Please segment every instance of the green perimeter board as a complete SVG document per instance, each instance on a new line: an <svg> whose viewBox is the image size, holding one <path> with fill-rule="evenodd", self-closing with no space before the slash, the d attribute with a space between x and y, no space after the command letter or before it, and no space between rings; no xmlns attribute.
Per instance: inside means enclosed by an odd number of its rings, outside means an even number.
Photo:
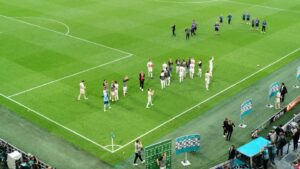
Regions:
<svg viewBox="0 0 300 169"><path fill-rule="evenodd" d="M184 110L205 99L255 71L260 69L255 66L259 63L262 67L299 47L296 31L299 26L296 21L298 17L293 17L290 21L286 21L286 17L293 16L298 14L274 10L250 7L253 12L268 17L268 22L272 21L272 29L265 35L248 31L248 26L237 23L223 29L222 36L216 37L209 25L216 19L220 12L216 10L220 3L205 5L200 7L188 5L179 16L172 16L179 7L175 4L160 4L162 3L128 1L127 5L121 8L130 9L145 3L150 7L161 7L148 13L141 13L141 18L134 18L129 26L123 22L136 15L136 11L131 11L133 15L120 16L127 35L125 36L123 30L117 30L118 26L105 25L113 29L96 33L100 36L94 36L96 32L83 30L83 28L90 30L100 30L90 26L82 27L83 31L78 28L84 23L90 23L82 14L83 19L77 19L82 23L75 22L72 14L76 15L74 9L81 7L79 2L72 4L72 8L68 8L69 3L58 5L53 2L53 10L59 10L65 7L67 8L64 12L68 14L65 19L71 25L75 25L74 33L95 41L102 41L106 39L109 45L130 51L136 55L131 59L117 63L114 67L104 68L84 76L69 79L52 86L48 86L14 98L32 108L49 116L75 130L101 142L110 144L109 135L111 130L115 130L118 144L123 144L159 124L178 113ZM145 70L145 64L150 52L157 67L155 74L158 74L161 63L174 55L190 56L203 55L204 64L212 54L216 56L216 69L211 89L209 93L204 92L204 85L200 87L201 93L193 92L199 90L199 84L204 84L203 79L186 80L184 85L179 85L176 78L169 90L159 92L159 80L146 81L146 86L156 87L155 109L145 113L144 106L147 96L138 91L137 80L132 81L130 97L114 106L111 114L101 114L102 108L101 91L101 82L104 78L111 79L121 79L126 74L135 79L139 70ZM165 27L165 23L175 19L162 19L157 16L149 18L144 25L140 24L136 26L133 22L141 24L142 18L160 13L166 9L171 10L163 17L173 17L178 19L181 26L190 24L193 14L199 10L206 12L201 17L203 29L203 37L186 42L181 34L176 40L165 35L170 33ZM63 136L72 142L90 151L95 151L95 147L71 134L50 124L41 124L53 132ZM78 104L75 100L78 93L78 82L82 79L86 79L91 83L87 83L91 102L85 102ZM226 4L221 3L224 9L232 11L236 16L240 16L246 5ZM10 80L7 76L2 76L5 81L17 84L24 88L31 84L21 81ZM79 13L89 13L87 9L101 6L104 4L93 4L94 6L83 6ZM111 10L106 13L117 10L122 6L116 6L111 2L102 2L106 5L111 5ZM26 115L34 121L45 123L44 121L30 115ZM20 9L21 13L30 10L30 6L26 5ZM32 86L37 85L40 79L36 78ZM102 130L95 130L96 125L104 125L100 126ZM14 1L4 3L15 6ZM51 17L57 17L57 12L53 12ZM108 127L98 120L109 123ZM109 37L103 38L102 34L109 34ZM14 65L14 61L10 61L8 56L8 62ZM41 1L36 3L37 7L41 5ZM268 74L269 70L258 77ZM28 13L32 15L41 15L37 13ZM166 32L163 36L159 36L162 32ZM6 9L7 16L11 13ZM150 20L155 26L149 25ZM121 42L124 38L128 43ZM208 103L208 107L212 106L212 103ZM143 120L143 127L139 124ZM107 22L111 21L108 15ZM24 49L16 52L22 53ZM138 37L133 36L133 31ZM187 91L191 96L186 96ZM138 11L143 9L134 8ZM289 7L289 3L284 7ZM51 80L56 80L50 76ZM179 106L174 109L174 105ZM187 103L182 105L183 101ZM100 152L92 152L98 154Z"/></svg>
<svg viewBox="0 0 300 169"><path fill-rule="evenodd" d="M145 156L146 164L145 162L146 168L147 169L159 169L159 167L157 163L157 159L164 153L166 153L166 169L171 169L172 167L172 140L166 140L164 141L150 145L146 147L145 148L145 153L144 151Z"/></svg>

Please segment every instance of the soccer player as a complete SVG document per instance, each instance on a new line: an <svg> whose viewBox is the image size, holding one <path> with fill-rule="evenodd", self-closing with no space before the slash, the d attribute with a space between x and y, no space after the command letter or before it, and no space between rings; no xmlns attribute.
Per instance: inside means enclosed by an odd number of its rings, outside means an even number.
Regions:
<svg viewBox="0 0 300 169"><path fill-rule="evenodd" d="M189 40L190 34L190 29L188 28L185 29L186 36L186 40Z"/></svg>
<svg viewBox="0 0 300 169"><path fill-rule="evenodd" d="M256 20L252 19L251 24L251 29L253 32L255 25L255 21Z"/></svg>
<svg viewBox="0 0 300 169"><path fill-rule="evenodd" d="M175 33L176 29L176 25L174 24L171 26L172 30L172 35L175 36L176 36L176 31Z"/></svg>
<svg viewBox="0 0 300 169"><path fill-rule="evenodd" d="M173 66L173 62L171 58L170 58L168 62L168 70L171 76Z"/></svg>
<svg viewBox="0 0 300 169"><path fill-rule="evenodd" d="M265 18L262 23L262 33L266 33L266 26L267 24Z"/></svg>
<svg viewBox="0 0 300 169"><path fill-rule="evenodd" d="M107 89L108 87L108 85L107 80L104 80L103 83L103 90Z"/></svg>
<svg viewBox="0 0 300 169"><path fill-rule="evenodd" d="M246 13L243 13L242 16L242 23L244 23L246 19Z"/></svg>
<svg viewBox="0 0 300 169"><path fill-rule="evenodd" d="M119 86L117 81L116 80L114 84L115 86L115 100L118 101L119 99L119 91L118 93Z"/></svg>
<svg viewBox="0 0 300 169"><path fill-rule="evenodd" d="M220 34L218 33L219 31L219 26L220 26L218 22L216 22L215 25L214 24L216 34Z"/></svg>
<svg viewBox="0 0 300 169"><path fill-rule="evenodd" d="M114 81L112 81L110 87L110 99L113 103L115 100L115 88Z"/></svg>
<svg viewBox="0 0 300 169"><path fill-rule="evenodd" d="M231 24L232 16L232 14L230 12L227 17L228 19L228 24Z"/></svg>
<svg viewBox="0 0 300 169"><path fill-rule="evenodd" d="M255 23L256 31L258 31L259 27L260 20L257 18L256 17Z"/></svg>
<svg viewBox="0 0 300 169"><path fill-rule="evenodd" d="M142 92L144 89L144 85L145 75L143 71L141 71L141 73L139 75L140 89Z"/></svg>
<svg viewBox="0 0 300 169"><path fill-rule="evenodd" d="M82 80L79 85L80 89L80 92L78 97L77 100L81 100L80 99L82 95L86 101L88 99L85 94L85 88L86 90L85 82L86 81Z"/></svg>
<svg viewBox="0 0 300 169"><path fill-rule="evenodd" d="M209 72L212 78L213 74L213 66L214 62L214 58L213 55L209 61Z"/></svg>
<svg viewBox="0 0 300 169"><path fill-rule="evenodd" d="M123 95L126 96L127 94L127 83L129 79L128 76L125 76L123 80Z"/></svg>
<svg viewBox="0 0 300 169"><path fill-rule="evenodd" d="M206 90L209 90L209 87L211 75L208 70L205 74L205 84Z"/></svg>
<svg viewBox="0 0 300 169"><path fill-rule="evenodd" d="M246 13L246 24L250 24L250 14L248 13Z"/></svg>
<svg viewBox="0 0 300 169"><path fill-rule="evenodd" d="M152 98L154 94L154 90L153 90L149 88L148 91L147 96L148 94L148 99L147 103L146 108L150 108L149 105L153 106L154 104L152 102Z"/></svg>
<svg viewBox="0 0 300 169"><path fill-rule="evenodd" d="M170 86L170 81L171 75L169 69L169 67L167 67L167 70L165 72L165 79L166 83L165 81L166 85L166 86Z"/></svg>
<svg viewBox="0 0 300 169"><path fill-rule="evenodd" d="M198 76L201 77L202 77L202 60L200 59L198 63Z"/></svg>
<svg viewBox="0 0 300 169"><path fill-rule="evenodd" d="M195 35L194 36L196 35L197 25L195 21L196 20L193 20L191 28L191 36Z"/></svg>
<svg viewBox="0 0 300 169"><path fill-rule="evenodd" d="M162 68L165 72L167 69L168 65L165 63L162 64Z"/></svg>
<svg viewBox="0 0 300 169"><path fill-rule="evenodd" d="M107 111L107 106L110 110L111 108L109 101L109 96L107 90L103 90L103 94L104 104L104 112Z"/></svg>
<svg viewBox="0 0 300 169"><path fill-rule="evenodd" d="M166 71L162 70L160 76L161 88L164 89L166 85L165 72Z"/></svg>
<svg viewBox="0 0 300 169"><path fill-rule="evenodd" d="M183 59L181 66L183 66L185 70L184 71L184 79L186 76L187 71L186 70L187 62Z"/></svg>
<svg viewBox="0 0 300 169"><path fill-rule="evenodd" d="M195 59L193 58L192 57L189 69L190 78L193 79L195 70Z"/></svg>
<svg viewBox="0 0 300 169"><path fill-rule="evenodd" d="M182 64L179 69L179 82L181 83L183 81L185 73L185 66Z"/></svg>
<svg viewBox="0 0 300 169"><path fill-rule="evenodd" d="M153 64L150 58L147 63L148 75L148 77L153 78L153 73L152 75L153 69Z"/></svg>
<svg viewBox="0 0 300 169"><path fill-rule="evenodd" d="M221 26L223 22L223 15L220 15L219 18L219 22Z"/></svg>
<svg viewBox="0 0 300 169"><path fill-rule="evenodd" d="M176 62L176 73L180 72L179 71L180 65L180 59L178 57L175 62Z"/></svg>

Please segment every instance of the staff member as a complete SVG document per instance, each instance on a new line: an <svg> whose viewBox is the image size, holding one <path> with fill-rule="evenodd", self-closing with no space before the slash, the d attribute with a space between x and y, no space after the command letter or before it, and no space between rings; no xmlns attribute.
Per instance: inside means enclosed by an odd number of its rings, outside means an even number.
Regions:
<svg viewBox="0 0 300 169"><path fill-rule="evenodd" d="M142 92L144 89L144 85L145 75L143 71L141 71L141 73L139 75L140 88Z"/></svg>
<svg viewBox="0 0 300 169"><path fill-rule="evenodd" d="M281 102L284 102L285 96L285 94L289 93L288 92L286 87L284 83L282 83L280 88L281 98Z"/></svg>
<svg viewBox="0 0 300 169"><path fill-rule="evenodd" d="M230 141L233 130L233 127L235 127L235 125L230 119L228 122L227 133L227 135L226 140L229 141Z"/></svg>
<svg viewBox="0 0 300 169"><path fill-rule="evenodd" d="M134 145L135 147L135 153L134 164L132 165L136 165L135 166L139 164L136 163L138 158L140 159L142 164L145 162L142 158L141 155L143 148L142 144L140 140L141 139L137 139Z"/></svg>

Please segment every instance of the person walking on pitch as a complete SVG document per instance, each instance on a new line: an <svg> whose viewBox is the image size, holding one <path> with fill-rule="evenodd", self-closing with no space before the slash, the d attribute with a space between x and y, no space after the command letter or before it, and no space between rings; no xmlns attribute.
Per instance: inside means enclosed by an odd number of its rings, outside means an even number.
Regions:
<svg viewBox="0 0 300 169"><path fill-rule="evenodd" d="M214 58L213 55L209 61L209 72L212 78L213 74L213 68L214 62Z"/></svg>
<svg viewBox="0 0 300 169"><path fill-rule="evenodd" d="M80 89L79 95L77 99L78 100L82 99L81 98L82 95L86 101L87 98L88 99L85 94L86 92L85 91L86 89L85 82L86 81L82 80L79 85Z"/></svg>
<svg viewBox="0 0 300 169"><path fill-rule="evenodd" d="M147 96L148 94L148 99L147 103L146 108L151 108L148 106L152 105L151 106L155 105L152 103L152 98L154 94L154 90L153 90L149 88L148 91Z"/></svg>
<svg viewBox="0 0 300 169"><path fill-rule="evenodd" d="M211 75L208 70L205 74L205 85L207 92L209 89L209 87Z"/></svg>
<svg viewBox="0 0 300 169"><path fill-rule="evenodd" d="M139 75L140 89L142 91L144 91L144 87L145 75L143 71L141 71L141 73Z"/></svg>
<svg viewBox="0 0 300 169"><path fill-rule="evenodd" d="M198 63L198 76L201 77L202 77L202 60L200 59Z"/></svg>
<svg viewBox="0 0 300 169"><path fill-rule="evenodd" d="M176 37L174 36L176 36L176 31L175 33L176 29L176 25L174 24L171 26L172 30L172 36Z"/></svg>
<svg viewBox="0 0 300 169"><path fill-rule="evenodd" d="M135 156L133 165L137 166L138 165L137 163L137 159L140 159L142 164L145 162L142 158L141 154L143 149L143 146L140 140L141 139L137 139L135 142L134 146L135 148Z"/></svg>
<svg viewBox="0 0 300 169"><path fill-rule="evenodd" d="M103 94L104 108L104 112L107 111L107 106L110 110L111 108L109 101L109 96L107 90L103 90Z"/></svg>
<svg viewBox="0 0 300 169"><path fill-rule="evenodd" d="M153 72L152 74L153 70L153 64L150 58L147 63L148 75L148 77L152 78L153 76Z"/></svg>

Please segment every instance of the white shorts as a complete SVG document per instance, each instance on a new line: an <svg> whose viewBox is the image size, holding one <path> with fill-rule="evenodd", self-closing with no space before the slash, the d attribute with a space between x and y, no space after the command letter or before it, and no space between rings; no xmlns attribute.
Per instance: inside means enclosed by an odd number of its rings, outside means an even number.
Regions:
<svg viewBox="0 0 300 169"><path fill-rule="evenodd" d="M184 77L184 74L183 73L179 73L179 77Z"/></svg>
<svg viewBox="0 0 300 169"><path fill-rule="evenodd" d="M126 93L127 91L127 87L123 87L123 92Z"/></svg>
<svg viewBox="0 0 300 169"><path fill-rule="evenodd" d="M191 69L189 70L191 74L192 72L194 75L194 69Z"/></svg>
<svg viewBox="0 0 300 169"><path fill-rule="evenodd" d="M85 94L85 90L84 89L80 89L80 94Z"/></svg>
<svg viewBox="0 0 300 169"><path fill-rule="evenodd" d="M152 72L153 70L152 66L151 68L148 68L148 72Z"/></svg>

